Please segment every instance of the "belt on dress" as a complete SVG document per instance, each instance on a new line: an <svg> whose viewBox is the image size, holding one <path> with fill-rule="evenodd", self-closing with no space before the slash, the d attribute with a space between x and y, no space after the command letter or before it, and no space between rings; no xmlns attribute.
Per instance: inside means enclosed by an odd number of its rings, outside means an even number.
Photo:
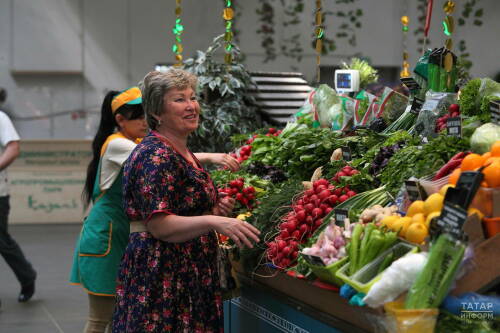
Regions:
<svg viewBox="0 0 500 333"><path fill-rule="evenodd" d="M131 221L130 224L130 233L141 232L146 232L148 231L143 221Z"/></svg>
<svg viewBox="0 0 500 333"><path fill-rule="evenodd" d="M148 231L143 221L131 221L130 224L130 233L139 232L146 232ZM212 213L207 211L208 212L204 212L203 215L209 215Z"/></svg>

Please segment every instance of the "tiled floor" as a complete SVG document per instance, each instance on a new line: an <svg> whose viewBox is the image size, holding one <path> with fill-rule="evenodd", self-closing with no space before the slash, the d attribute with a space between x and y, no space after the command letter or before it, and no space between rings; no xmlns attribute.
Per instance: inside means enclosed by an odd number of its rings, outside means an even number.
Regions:
<svg viewBox="0 0 500 333"><path fill-rule="evenodd" d="M9 229L12 236L17 240L27 257L31 261L38 273L36 292L32 300L27 303L17 303L17 297L20 287L14 275L1 256L0 259L0 297L2 304L0 311L0 333L77 333L82 332L86 318L87 308L87 300L86 295L80 287L68 285L68 279L75 241L80 229L80 225L10 225Z"/></svg>

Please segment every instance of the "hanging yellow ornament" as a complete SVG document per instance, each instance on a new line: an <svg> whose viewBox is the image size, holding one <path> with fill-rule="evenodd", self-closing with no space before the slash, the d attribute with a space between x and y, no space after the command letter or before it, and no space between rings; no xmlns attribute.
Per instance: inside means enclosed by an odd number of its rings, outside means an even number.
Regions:
<svg viewBox="0 0 500 333"><path fill-rule="evenodd" d="M181 1L183 0L176 0L176 4L175 13L176 17L174 26L172 30L174 35L175 41L174 45L172 46L172 50L175 55L176 62L175 66L182 66L182 55L183 49L182 40L181 36L184 30L184 27L182 23L180 15L182 14Z"/></svg>
<svg viewBox="0 0 500 333"><path fill-rule="evenodd" d="M409 66L410 66L408 62L406 61L404 61L403 64L403 69L400 73L400 77L403 78L410 77L411 75L410 71L409 70Z"/></svg>
<svg viewBox="0 0 500 333"><path fill-rule="evenodd" d="M232 4L232 0L226 0L225 9L224 7L222 16L225 21L225 25L224 44L225 54L224 58L227 65L231 64L233 60L232 52L233 46L232 41L233 37L232 26L232 21L234 18L234 11L232 7L231 9Z"/></svg>
<svg viewBox="0 0 500 333"><path fill-rule="evenodd" d="M450 15L454 12L455 6L455 2L453 1L446 1L444 5L443 4L443 9L446 14Z"/></svg>
<svg viewBox="0 0 500 333"><path fill-rule="evenodd" d="M323 49L324 27L322 25L323 21L322 2L321 0L316 0L315 19L315 23L314 34L316 42L315 44L316 58L316 79L319 84L320 81L320 71L321 57Z"/></svg>
<svg viewBox="0 0 500 333"><path fill-rule="evenodd" d="M409 55L406 48L407 48L407 33L409 29L408 27L409 23L409 18L407 15L403 15L400 20L401 24L402 24L403 38L403 50L402 59L403 57L402 69L400 73L400 77L403 78L412 76L409 70L410 65L408 61L409 57Z"/></svg>
<svg viewBox="0 0 500 333"><path fill-rule="evenodd" d="M453 46L453 42L451 38L447 38L449 39L446 39L445 43L445 47L449 50L451 50Z"/></svg>
<svg viewBox="0 0 500 333"><path fill-rule="evenodd" d="M234 16L234 12L232 8L225 8L223 11L223 16L224 20L229 21L227 20L232 20Z"/></svg>

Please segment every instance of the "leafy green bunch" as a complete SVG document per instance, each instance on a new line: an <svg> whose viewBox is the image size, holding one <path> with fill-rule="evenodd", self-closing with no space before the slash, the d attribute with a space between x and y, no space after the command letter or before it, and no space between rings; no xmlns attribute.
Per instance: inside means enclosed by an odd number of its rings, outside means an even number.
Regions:
<svg viewBox="0 0 500 333"><path fill-rule="evenodd" d="M442 166L449 161L452 156L459 152L468 150L470 146L469 140L467 139L450 136L442 134L423 145L408 145L395 153L390 159L388 164L380 175L380 180L382 184L386 185L387 190L393 195L397 194L404 181L408 179L412 176L419 178L432 174Z"/></svg>
<svg viewBox="0 0 500 333"><path fill-rule="evenodd" d="M360 75L360 88L363 89L369 84L374 83L378 81L378 71L371 66L369 64L367 61L356 58L352 58L350 64L344 63L342 64L342 68L352 70L358 70Z"/></svg>

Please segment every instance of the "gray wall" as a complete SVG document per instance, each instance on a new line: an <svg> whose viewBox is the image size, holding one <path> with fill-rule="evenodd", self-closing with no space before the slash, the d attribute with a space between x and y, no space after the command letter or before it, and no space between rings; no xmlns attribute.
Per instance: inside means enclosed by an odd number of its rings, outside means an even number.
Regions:
<svg viewBox="0 0 500 333"><path fill-rule="evenodd" d="M0 0L0 86L8 88L9 96L6 107L14 116L16 125L23 138L92 138L97 125L99 106L105 91L111 89L123 89L138 82L157 62L172 62L171 46L173 38L171 33L175 0ZM404 13L410 15L410 30L414 29L417 13L415 0L360 0L356 4L364 10L363 27L357 33L358 45L352 48L345 42L340 42L336 53L322 58L323 65L335 65L357 52L369 58L375 66L397 66L401 63L402 41L400 18ZM315 54L309 49L314 1L307 1L301 25L285 29L279 24L283 17L277 16L277 39L284 38L296 32L291 29L303 31L303 44L307 50L301 63L281 56L273 62L262 63L264 57L256 31L259 25L255 12L259 0L239 0L241 15L238 24L240 32L240 46L247 56L249 70L290 71L294 65L310 80L315 76ZM469 26L464 29L457 29L454 39L465 38L475 65L472 70L473 76L494 76L500 69L500 20L500 0L484 0L479 3L485 8L483 27ZM222 0L184 0L182 17L186 28L183 37L185 58L193 55L196 50L205 50L212 38L223 32L221 13L223 5ZM445 39L440 24L443 17L442 1L435 1L431 38L433 47L441 45ZM410 32L408 45L413 65L418 57L415 36ZM327 35L339 25L337 19L329 15ZM324 0L325 10L332 9L335 4L333 0Z"/></svg>

